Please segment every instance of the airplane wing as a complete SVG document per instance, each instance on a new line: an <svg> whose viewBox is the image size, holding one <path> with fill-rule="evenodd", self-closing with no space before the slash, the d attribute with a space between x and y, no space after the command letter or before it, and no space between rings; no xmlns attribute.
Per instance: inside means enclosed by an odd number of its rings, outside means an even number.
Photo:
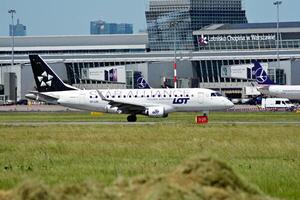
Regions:
<svg viewBox="0 0 300 200"><path fill-rule="evenodd" d="M107 99L101 92L97 90L98 93L102 100L109 102L109 103L112 107L113 108L119 108L117 109L123 111L123 113L128 113L135 112L139 113L145 111L147 107L159 106L157 105L152 104L148 104L142 103L144 104L134 103L134 104L129 102L123 101L118 101L110 99Z"/></svg>

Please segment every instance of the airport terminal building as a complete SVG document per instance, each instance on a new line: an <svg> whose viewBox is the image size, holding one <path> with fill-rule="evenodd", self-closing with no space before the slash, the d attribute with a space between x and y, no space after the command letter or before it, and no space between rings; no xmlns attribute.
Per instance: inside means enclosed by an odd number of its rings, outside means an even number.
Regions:
<svg viewBox="0 0 300 200"><path fill-rule="evenodd" d="M246 13L242 6L242 0L215 0L211 1L203 0L149 0L149 5L145 14L147 23L149 38L149 46L152 51L166 51L174 49L174 40L176 40L176 48L182 50L195 50L195 41L192 33L197 30L205 26L212 24L236 24L247 23Z"/></svg>
<svg viewBox="0 0 300 200"><path fill-rule="evenodd" d="M200 30L194 32L197 42L196 52L200 52L215 53L215 58L207 60L200 60L197 62L198 76L202 87L216 88L222 88L226 90L230 90L234 94L235 92L240 93L241 86L247 87L252 78L251 69L252 65L251 62L253 59L260 60L268 71L269 74L274 81L279 84L292 84L290 85L300 84L299 73L299 67L300 27L300 22L288 22L284 23L280 23L279 46L279 56L280 62L278 67L277 58L277 23L229 24L215 24L205 27Z"/></svg>
<svg viewBox="0 0 300 200"><path fill-rule="evenodd" d="M148 34L135 34L129 35L83 36L55 36L33 37L15 37L15 66L11 68L11 37L0 37L0 49L1 83L14 80L17 90L9 90L19 99L23 98L27 91L35 89L28 58L28 54L40 54L66 82L84 88L130 88L134 87L133 78L135 72L141 72L152 87L161 87L166 79L172 85L174 51L153 51L149 50ZM252 93L247 93L247 87L251 87L252 76L249 72L252 66L251 60L256 59L260 60L277 83L284 84L300 84L300 47L300 23L296 22L280 23L280 67L277 66L276 29L276 23L244 24L214 24L193 32L193 37L196 42L195 50L181 50L177 52L179 87L200 87L211 88L219 91L231 98L238 98ZM112 69L118 69L119 80L111 80L102 74ZM16 75L9 77L8 72L12 72Z"/></svg>

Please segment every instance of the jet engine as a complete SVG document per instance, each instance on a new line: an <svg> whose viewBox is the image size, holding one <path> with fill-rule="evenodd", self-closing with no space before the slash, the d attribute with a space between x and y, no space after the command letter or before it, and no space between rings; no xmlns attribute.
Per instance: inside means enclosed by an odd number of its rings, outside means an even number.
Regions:
<svg viewBox="0 0 300 200"><path fill-rule="evenodd" d="M169 115L165 112L165 108L163 107L151 107L147 108L146 114L150 117L158 117L156 118L162 117L166 117Z"/></svg>
<svg viewBox="0 0 300 200"><path fill-rule="evenodd" d="M108 113L115 113L122 114L122 112L120 109L119 111L117 107L112 107L111 105L107 105L105 108L105 112Z"/></svg>

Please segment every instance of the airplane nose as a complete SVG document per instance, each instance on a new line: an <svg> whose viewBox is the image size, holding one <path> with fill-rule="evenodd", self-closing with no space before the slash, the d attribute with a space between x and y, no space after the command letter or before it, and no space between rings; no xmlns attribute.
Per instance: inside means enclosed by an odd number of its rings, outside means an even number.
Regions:
<svg viewBox="0 0 300 200"><path fill-rule="evenodd" d="M233 108L234 106L234 105L230 100L226 99L227 101L227 109Z"/></svg>
<svg viewBox="0 0 300 200"><path fill-rule="evenodd" d="M224 104L226 109L229 109L234 107L234 105L231 101L226 98L224 98Z"/></svg>

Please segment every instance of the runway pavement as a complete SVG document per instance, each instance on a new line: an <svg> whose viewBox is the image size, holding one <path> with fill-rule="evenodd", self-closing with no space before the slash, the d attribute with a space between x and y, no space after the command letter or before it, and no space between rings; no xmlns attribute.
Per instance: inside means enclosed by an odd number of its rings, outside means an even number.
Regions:
<svg viewBox="0 0 300 200"><path fill-rule="evenodd" d="M158 122L2 122L4 123L0 123L0 125L5 126L37 126L54 125L152 125L160 123Z"/></svg>
<svg viewBox="0 0 300 200"><path fill-rule="evenodd" d="M96 125L129 125L127 126L134 125L147 125L166 124L170 124L177 123L172 121L166 122L100 122L94 121L96 122L6 122L0 123L0 125L5 126L42 126L63 125L81 125L85 126ZM206 125L274 125L300 125L300 121L298 122L294 121L290 122L286 121L266 122L256 121L248 122L250 121L236 121L232 122L228 121L224 121L222 122L210 122Z"/></svg>
<svg viewBox="0 0 300 200"><path fill-rule="evenodd" d="M0 112L77 112L81 110L72 109L57 105L41 105L35 104L37 105L14 105L0 106Z"/></svg>

